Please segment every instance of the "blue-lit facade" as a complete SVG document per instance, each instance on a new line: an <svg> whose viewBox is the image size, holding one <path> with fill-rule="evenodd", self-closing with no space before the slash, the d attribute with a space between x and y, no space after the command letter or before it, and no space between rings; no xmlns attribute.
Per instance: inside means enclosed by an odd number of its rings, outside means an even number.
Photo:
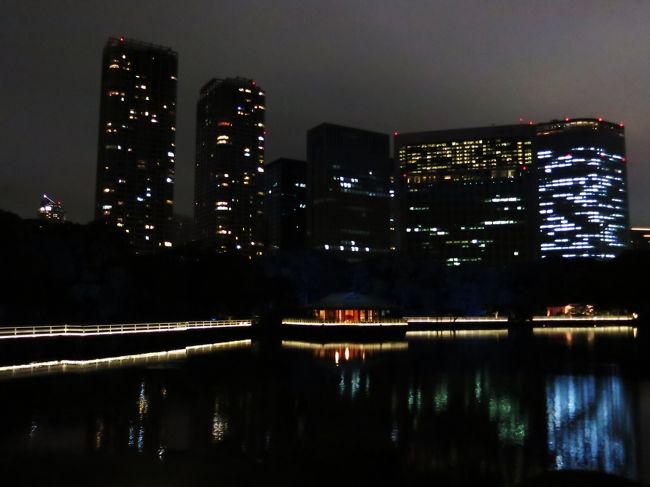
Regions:
<svg viewBox="0 0 650 487"><path fill-rule="evenodd" d="M538 190L539 202L540 253L542 258L552 257L573 258L579 257L603 259L613 258L629 246L629 226L624 129L622 124L616 124L596 119L577 119L546 123L537 125L536 145L539 186Z"/></svg>

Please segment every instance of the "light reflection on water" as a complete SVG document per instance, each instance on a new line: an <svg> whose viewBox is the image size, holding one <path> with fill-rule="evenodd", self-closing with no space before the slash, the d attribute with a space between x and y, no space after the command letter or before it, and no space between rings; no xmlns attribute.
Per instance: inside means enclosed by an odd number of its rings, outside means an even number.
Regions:
<svg viewBox="0 0 650 487"><path fill-rule="evenodd" d="M548 422L548 448L553 468L559 470L572 469L601 471L636 478L636 448L634 439L633 408L620 375L598 376L565 375L547 378L546 387L546 406Z"/></svg>
<svg viewBox="0 0 650 487"><path fill-rule="evenodd" d="M500 335L461 335L457 341L446 335L399 342L375 343L334 343L282 342L281 348L230 350L195 357L172 368L113 369L92 375L55 376L0 383L0 394L15 400L0 404L0 417L13 418L1 426L0 454L27 455L38 451L59 454L130 455L131 461L153 459L162 466L186 453L220 469L250 467L286 461L285 468L308 472L344 468L378 454L388 480L437 480L446 485L475 485L479 479L492 484L513 485L544 470L595 470L644 480L640 469L645 443L638 433L640 419L636 409L650 408L650 394L640 394L641 380L623 373L624 368L611 365L630 357L634 348L625 342L621 356L601 358L598 345L609 345L610 334L598 334L587 340L566 341L550 333L520 341ZM590 360L569 361L554 353L583 346ZM552 366L534 357L554 357Z"/></svg>

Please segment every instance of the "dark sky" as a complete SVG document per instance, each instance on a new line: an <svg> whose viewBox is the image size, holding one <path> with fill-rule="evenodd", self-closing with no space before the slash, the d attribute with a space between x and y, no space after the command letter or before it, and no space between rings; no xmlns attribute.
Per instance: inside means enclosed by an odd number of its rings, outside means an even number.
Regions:
<svg viewBox="0 0 650 487"><path fill-rule="evenodd" d="M267 161L282 156L304 158L306 129L324 121L381 131L413 131L514 123L521 117L539 122L562 117L595 116L626 123L632 224L650 224L650 105L650 0L501 1L497 0L201 0L167 1L77 0L0 0L0 208L33 218L41 193L48 192L62 200L72 221L86 222L93 216L101 52L107 37L120 35L173 47L179 54L176 213L192 213L195 103L200 86L212 77L242 76L253 78L267 91Z"/></svg>

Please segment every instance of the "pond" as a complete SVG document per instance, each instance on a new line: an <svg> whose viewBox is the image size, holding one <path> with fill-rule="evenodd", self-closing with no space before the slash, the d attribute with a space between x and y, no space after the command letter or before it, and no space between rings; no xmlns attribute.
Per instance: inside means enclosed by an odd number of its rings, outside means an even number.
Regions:
<svg viewBox="0 0 650 487"><path fill-rule="evenodd" d="M0 467L5 475L18 475L23 484L146 485L259 485L260 481L288 485L422 485L514 485L550 470L579 470L603 472L642 482L650 481L650 381L645 356L647 347L630 328L553 330L520 336L506 331L407 334L407 340L371 343L322 343L299 341L236 342L146 361L131 360L124 366L54 370L49 374L0 380Z"/></svg>

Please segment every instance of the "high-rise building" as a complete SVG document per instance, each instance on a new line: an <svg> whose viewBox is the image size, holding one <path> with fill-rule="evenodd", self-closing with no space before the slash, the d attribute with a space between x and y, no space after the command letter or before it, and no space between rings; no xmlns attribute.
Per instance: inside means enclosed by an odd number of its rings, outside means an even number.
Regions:
<svg viewBox="0 0 650 487"><path fill-rule="evenodd" d="M390 183L389 136L385 134L324 123L313 128L307 132L307 151L308 235L310 248L335 253L344 253L346 258L356 255L390 251L390 197Z"/></svg>
<svg viewBox="0 0 650 487"><path fill-rule="evenodd" d="M453 266L468 262L483 262L491 265L535 259L538 253L538 239L534 139L534 127L527 125L509 125L478 128L395 134L395 155L405 182L401 187L403 240L406 251L412 254L430 255Z"/></svg>
<svg viewBox="0 0 650 487"><path fill-rule="evenodd" d="M38 219L60 223L66 221L65 212L62 203L54 200L47 195L43 193L38 213Z"/></svg>
<svg viewBox="0 0 650 487"><path fill-rule="evenodd" d="M236 252L246 256L261 255L263 248L263 221L265 122L265 93L253 80L241 78L211 79L201 90L197 108L195 199L195 230L197 239L212 246L217 252L224 253Z"/></svg>
<svg viewBox="0 0 650 487"><path fill-rule="evenodd" d="M265 165L265 181L266 191L264 207L267 223L267 248L272 251L277 250L307 249L306 218L307 191L306 186L306 162L299 160L280 158Z"/></svg>
<svg viewBox="0 0 650 487"><path fill-rule="evenodd" d="M541 257L588 257L602 259L613 258L629 246L629 225L624 128L622 124L607 122L600 119L567 119L537 125L537 153L539 177L539 209L541 220Z"/></svg>
<svg viewBox="0 0 650 487"><path fill-rule="evenodd" d="M95 216L123 230L137 252L151 252L160 248L171 247L171 231L174 197L177 70L178 54L169 48L125 38L110 38L103 49Z"/></svg>

